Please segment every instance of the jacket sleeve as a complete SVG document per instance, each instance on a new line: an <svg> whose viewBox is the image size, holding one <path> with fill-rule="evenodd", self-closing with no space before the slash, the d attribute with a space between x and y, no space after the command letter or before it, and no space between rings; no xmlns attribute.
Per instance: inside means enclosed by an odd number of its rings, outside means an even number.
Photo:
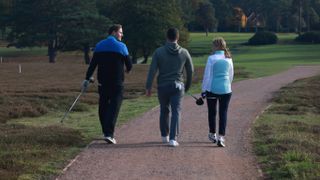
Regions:
<svg viewBox="0 0 320 180"><path fill-rule="evenodd" d="M204 73L203 77L202 86L202 92L204 92L210 89L209 86L210 88L210 81L211 73L210 68L211 70L211 65L210 56L207 61L207 62Z"/></svg>
<svg viewBox="0 0 320 180"><path fill-rule="evenodd" d="M234 76L234 70L233 63L232 59L230 59L230 63L229 74L230 83L232 83Z"/></svg>
<svg viewBox="0 0 320 180"><path fill-rule="evenodd" d="M95 53L94 53L89 65L89 67L88 67L85 79L87 80L91 79L90 78L93 74L96 67L98 63L97 62L97 58Z"/></svg>
<svg viewBox="0 0 320 180"><path fill-rule="evenodd" d="M126 69L128 72L131 71L132 67L132 63L131 59L129 55L128 55L124 57L124 61L125 63Z"/></svg>
<svg viewBox="0 0 320 180"><path fill-rule="evenodd" d="M187 75L185 89L186 93L188 91L190 87L192 82L192 78L194 70L192 59L188 51L186 51L187 58L185 66L186 72L186 77Z"/></svg>
<svg viewBox="0 0 320 180"><path fill-rule="evenodd" d="M152 60L149 70L146 83L146 89L151 89L153 80L155 75L157 72L158 68L157 57L156 52L155 52L152 58Z"/></svg>

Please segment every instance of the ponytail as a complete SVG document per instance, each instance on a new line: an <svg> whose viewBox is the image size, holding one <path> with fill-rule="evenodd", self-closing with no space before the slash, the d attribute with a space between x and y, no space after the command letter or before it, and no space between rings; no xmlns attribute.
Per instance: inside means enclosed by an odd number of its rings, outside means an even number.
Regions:
<svg viewBox="0 0 320 180"><path fill-rule="evenodd" d="M219 50L223 50L225 55L225 57L230 58L231 58L231 53L227 47L226 42L222 37L219 37L213 40L213 45L215 49Z"/></svg>

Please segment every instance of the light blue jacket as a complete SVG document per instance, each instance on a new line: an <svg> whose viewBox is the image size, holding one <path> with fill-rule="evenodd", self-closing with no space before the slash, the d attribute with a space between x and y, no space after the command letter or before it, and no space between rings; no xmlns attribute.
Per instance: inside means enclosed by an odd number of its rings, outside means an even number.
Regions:
<svg viewBox="0 0 320 180"><path fill-rule="evenodd" d="M215 53L214 54L209 56L207 62L203 78L202 87L202 92L208 91L215 94L227 94L232 92L231 85L233 78L234 74L233 63L231 58L226 58L224 54L224 51L215 51Z"/></svg>

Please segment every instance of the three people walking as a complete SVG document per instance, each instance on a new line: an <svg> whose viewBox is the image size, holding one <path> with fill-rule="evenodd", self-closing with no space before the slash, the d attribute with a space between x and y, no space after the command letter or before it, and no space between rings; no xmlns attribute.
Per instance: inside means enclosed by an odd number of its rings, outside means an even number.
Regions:
<svg viewBox="0 0 320 180"><path fill-rule="evenodd" d="M162 142L174 147L179 146L177 139L181 117L181 101L184 94L190 88L194 69L191 56L187 50L178 44L179 36L179 31L175 28L170 28L167 32L167 42L156 50L153 55L146 82L146 95L151 97L152 91L152 86L154 77L158 72L157 81L157 92L160 105L160 118L159 116L160 131ZM123 90L124 72L130 73L132 65L126 45L121 42L123 35L122 25L116 24L109 28L109 36L105 39L99 42L95 47L93 57L87 70L86 77L82 84L83 91L88 88L90 79L98 65L98 71L97 75L98 79L99 105L99 117L105 141L112 144L116 144L116 140L114 137L114 131L119 111L123 98ZM213 41L213 54L208 57L202 84L202 97L207 99L209 131L209 140L221 147L225 147L225 140L228 106L232 95L231 84L233 77L233 65L230 53L223 38L218 38ZM217 103L219 103L219 127L218 136L216 133L216 125ZM186 82L184 82L184 70L186 73ZM171 119L169 119L171 111Z"/></svg>

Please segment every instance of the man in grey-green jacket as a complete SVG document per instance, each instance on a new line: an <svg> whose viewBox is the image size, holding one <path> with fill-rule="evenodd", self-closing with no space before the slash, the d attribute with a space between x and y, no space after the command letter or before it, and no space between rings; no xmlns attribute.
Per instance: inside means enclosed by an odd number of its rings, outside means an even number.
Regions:
<svg viewBox="0 0 320 180"><path fill-rule="evenodd" d="M175 147L179 145L176 139L178 132L180 118L181 104L181 100L186 90L187 92L191 85L193 70L193 65L191 57L187 50L178 45L179 35L178 29L174 28L170 28L167 32L167 41L165 45L157 49L154 53L150 67L147 79L146 86L146 95L151 96L152 83L155 76L158 70L157 84L158 86L158 98L160 105L160 129L162 140L162 142L167 143L171 146ZM183 78L183 74L184 68L186 71L186 81L184 85ZM169 120L170 106L171 108L171 117L170 128L169 127ZM169 135L169 128L171 133Z"/></svg>

